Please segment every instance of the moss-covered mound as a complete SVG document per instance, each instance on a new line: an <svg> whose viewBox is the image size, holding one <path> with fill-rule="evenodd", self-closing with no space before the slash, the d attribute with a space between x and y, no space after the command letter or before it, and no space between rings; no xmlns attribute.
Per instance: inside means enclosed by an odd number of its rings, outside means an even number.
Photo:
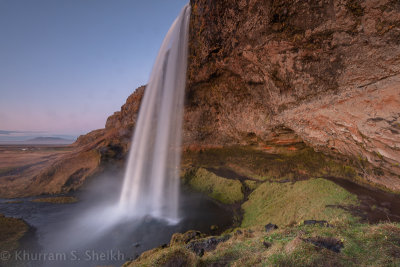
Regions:
<svg viewBox="0 0 400 267"><path fill-rule="evenodd" d="M251 193L248 200L242 206L244 213L242 227L246 227L265 224L269 222L280 225L296 224L303 220L311 219L334 221L355 220L348 212L337 206L348 206L357 205L358 201L356 196L351 194L331 181L319 178L320 179L313 179L291 183L284 183L268 182L264 183Z"/></svg>
<svg viewBox="0 0 400 267"><path fill-rule="evenodd" d="M204 193L214 199L222 203L227 204L231 204L242 201L244 197L242 190L242 184L236 180L223 178L216 175L210 172L203 168L200 168L189 171L185 176L185 183L195 190Z"/></svg>
<svg viewBox="0 0 400 267"><path fill-rule="evenodd" d="M14 250L18 248L20 244L19 242L22 237L26 234L30 227L22 220L14 218L6 217L0 213L0 250L9 252Z"/></svg>

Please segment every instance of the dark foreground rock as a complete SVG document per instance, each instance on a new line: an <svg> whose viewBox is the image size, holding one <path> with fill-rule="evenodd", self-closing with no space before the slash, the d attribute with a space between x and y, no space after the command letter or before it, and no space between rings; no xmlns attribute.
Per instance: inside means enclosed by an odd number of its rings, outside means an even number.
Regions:
<svg viewBox="0 0 400 267"><path fill-rule="evenodd" d="M339 253L344 246L343 242L334 238L330 237L315 237L311 238L303 239L303 241L311 243L316 246L320 248L324 248L330 250L334 252Z"/></svg>
<svg viewBox="0 0 400 267"><path fill-rule="evenodd" d="M204 255L205 252L207 252L211 251L215 249L219 243L227 241L232 236L228 235L224 235L226 236L218 237L212 237L199 240L192 241L185 247L192 251L196 253L196 255L200 256L200 257Z"/></svg>
<svg viewBox="0 0 400 267"><path fill-rule="evenodd" d="M269 224L265 225L265 231L268 232L279 228L278 227L276 224L268 223Z"/></svg>
<svg viewBox="0 0 400 267"><path fill-rule="evenodd" d="M180 244L186 244L194 240L199 239L205 237L205 234L204 234L199 231L190 230L182 234L183 233L177 233L173 234L170 242L170 246L172 246Z"/></svg>

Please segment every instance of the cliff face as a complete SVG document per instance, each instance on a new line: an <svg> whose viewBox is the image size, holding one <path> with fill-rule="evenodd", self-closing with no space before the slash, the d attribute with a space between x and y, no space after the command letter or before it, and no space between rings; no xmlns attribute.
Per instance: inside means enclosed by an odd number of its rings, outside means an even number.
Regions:
<svg viewBox="0 0 400 267"><path fill-rule="evenodd" d="M191 0L192 10L189 43L189 58L187 92L184 120L184 146L216 146L238 144L264 144L288 130L314 148L327 154L349 158L359 164L359 171L365 179L400 192L400 2L396 0L310 0L235 0ZM80 137L76 143L76 154L58 162L56 171L53 166L43 171L27 188L36 188L40 185L57 184L38 193L63 191L76 188L91 174L109 161L117 162L125 156L128 149L144 88L140 87L129 98L121 110L108 118L105 128ZM79 164L89 150L95 154L89 168ZM54 175L64 164L68 164L68 172ZM79 158L71 166L72 157Z"/></svg>
<svg viewBox="0 0 400 267"><path fill-rule="evenodd" d="M261 143L269 139L277 126L284 126L291 129L311 146L326 153L344 155L359 161L361 167L367 161L373 164L374 172L365 172L364 177L369 180L395 190L400 190L400 118L400 1L348 0L295 1L250 0L226 1L192 0L188 93L185 120L185 142L190 143L222 145L248 142L249 138Z"/></svg>

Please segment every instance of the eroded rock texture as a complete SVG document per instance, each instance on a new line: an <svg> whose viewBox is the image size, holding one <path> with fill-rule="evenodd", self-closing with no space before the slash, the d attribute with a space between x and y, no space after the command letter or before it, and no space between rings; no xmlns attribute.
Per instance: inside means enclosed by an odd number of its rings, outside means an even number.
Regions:
<svg viewBox="0 0 400 267"><path fill-rule="evenodd" d="M311 146L327 153L341 154L363 162L367 160L377 169L374 173L365 174L364 178L395 190L400 190L400 118L400 1L354 0L288 1L256 0L224 1L192 0L188 94L185 121L185 143L213 144L217 145L247 142L249 136L255 136L261 143L269 138L274 127L283 125L291 129Z"/></svg>

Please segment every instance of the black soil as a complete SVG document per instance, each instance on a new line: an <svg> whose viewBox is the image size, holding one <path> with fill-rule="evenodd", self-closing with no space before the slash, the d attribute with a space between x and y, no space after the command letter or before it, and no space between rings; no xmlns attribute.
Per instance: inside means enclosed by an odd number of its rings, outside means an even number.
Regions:
<svg viewBox="0 0 400 267"><path fill-rule="evenodd" d="M377 223L385 221L400 222L400 198L398 195L390 193L374 188L370 188L366 187L345 179L336 177L325 177L329 180L331 180L351 193L357 196L360 201L361 202L359 206L349 207L340 207L345 209L362 218L362 220L371 223Z"/></svg>

